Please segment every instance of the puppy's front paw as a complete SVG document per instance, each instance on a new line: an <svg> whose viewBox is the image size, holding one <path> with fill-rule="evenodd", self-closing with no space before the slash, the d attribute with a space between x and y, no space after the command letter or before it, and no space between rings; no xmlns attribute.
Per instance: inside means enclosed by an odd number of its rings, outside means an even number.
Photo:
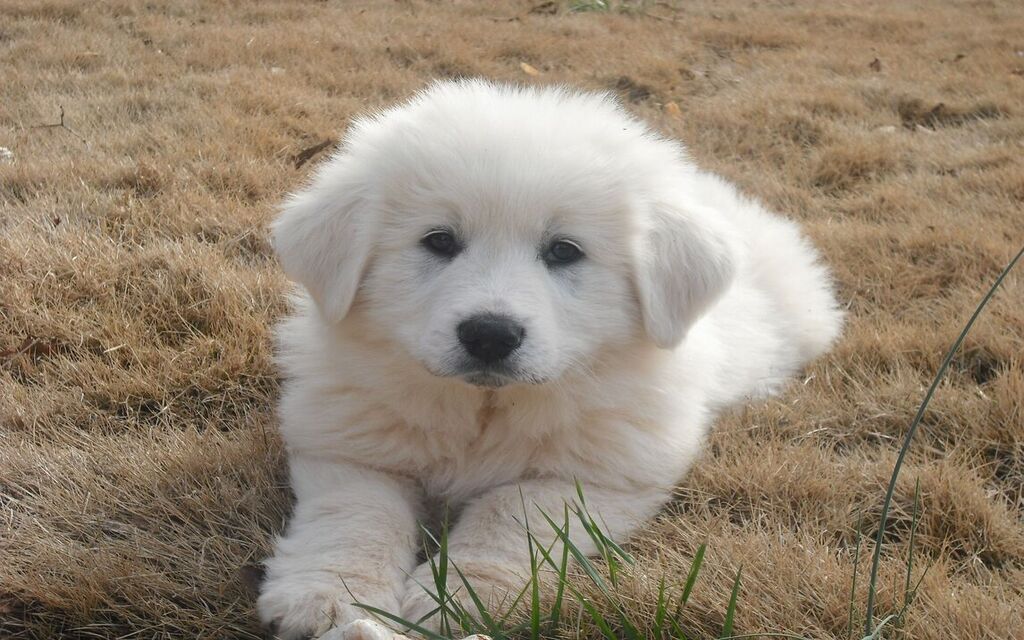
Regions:
<svg viewBox="0 0 1024 640"><path fill-rule="evenodd" d="M398 611L399 604L393 590L355 585L348 581L348 589L339 576L333 574L303 573L273 578L264 583L256 605L262 623L272 629L277 637L286 640L317 637L336 626L344 626L354 621L368 617L368 613L352 603L357 602L390 611Z"/></svg>

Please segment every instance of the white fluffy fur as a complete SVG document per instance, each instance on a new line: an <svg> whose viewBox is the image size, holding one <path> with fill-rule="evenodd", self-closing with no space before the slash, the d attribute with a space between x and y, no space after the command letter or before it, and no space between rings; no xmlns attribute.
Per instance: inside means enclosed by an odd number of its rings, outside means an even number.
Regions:
<svg viewBox="0 0 1024 640"><path fill-rule="evenodd" d="M538 510L559 514L581 481L590 507L620 539L657 512L698 454L715 409L774 390L833 341L842 325L827 272L795 224L769 213L715 176L697 170L678 143L659 138L607 96L556 89L527 89L471 81L438 83L404 104L354 123L342 147L285 206L272 231L284 268L309 294L279 330L280 363L288 377L279 411L298 505L268 567L257 610L285 639L319 633L367 616L351 604L353 598L415 620L432 609L430 565L417 563L418 525L431 502L445 501L457 516L450 537L450 555L470 580L496 604L509 589L520 589L529 566L522 523L524 495L531 523L543 522ZM474 387L461 372L457 322L480 311L510 314L526 326L526 338L501 386ZM419 242L426 233L441 226L456 229L466 248L451 262L432 256ZM549 268L539 257L546 242L571 237L587 255L572 266ZM575 544L592 551L589 538L576 530ZM537 536L553 540L544 526L535 526Z"/></svg>

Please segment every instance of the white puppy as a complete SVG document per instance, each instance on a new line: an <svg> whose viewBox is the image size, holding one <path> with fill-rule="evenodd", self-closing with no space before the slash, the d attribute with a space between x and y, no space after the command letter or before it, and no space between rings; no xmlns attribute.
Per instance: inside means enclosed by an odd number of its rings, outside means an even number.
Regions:
<svg viewBox="0 0 1024 640"><path fill-rule="evenodd" d="M842 323L826 270L796 225L769 213L723 181L694 167L679 144L657 136L609 97L557 88L533 89L467 81L437 83L401 106L355 121L340 150L317 171L311 183L288 200L272 231L285 271L309 292L279 331L280 362L287 376L279 413L297 502L290 525L268 563L258 613L285 638L301 637L368 616L353 600L417 619L435 608L429 564L416 562L425 503L441 500L458 513L450 533L449 556L492 604L523 586L530 564L522 522L544 523L540 511L560 515L581 482L590 511L621 539L657 512L694 460L716 409L775 389L834 340ZM546 525L532 527L543 542L556 539ZM574 543L594 551L581 528ZM462 583L452 570L452 591Z"/></svg>

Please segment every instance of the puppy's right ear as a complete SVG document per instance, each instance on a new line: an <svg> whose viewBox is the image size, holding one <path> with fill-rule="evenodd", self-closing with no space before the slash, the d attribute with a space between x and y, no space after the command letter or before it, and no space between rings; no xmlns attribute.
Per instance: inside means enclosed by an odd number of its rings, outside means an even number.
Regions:
<svg viewBox="0 0 1024 640"><path fill-rule="evenodd" d="M368 262L373 239L368 219L364 214L366 182L350 156L342 151L321 167L310 185L289 197L271 228L274 247L288 276L305 287L326 319L339 323L347 314L354 299Z"/></svg>
<svg viewBox="0 0 1024 640"><path fill-rule="evenodd" d="M715 210L700 211L683 205L686 201L685 195L668 193L652 202L649 210L647 230L643 241L638 276L638 286L645 330L658 347L669 349L677 347L693 323L711 307L733 281L737 252L732 237L736 234Z"/></svg>

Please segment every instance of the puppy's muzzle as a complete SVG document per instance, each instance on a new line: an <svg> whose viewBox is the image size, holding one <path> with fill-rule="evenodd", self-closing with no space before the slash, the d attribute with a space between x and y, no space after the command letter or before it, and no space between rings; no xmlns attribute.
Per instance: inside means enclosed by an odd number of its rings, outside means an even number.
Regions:
<svg viewBox="0 0 1024 640"><path fill-rule="evenodd" d="M484 364L492 364L505 360L522 344L525 334L525 328L510 317L492 314L482 314L470 317L459 324L456 331L460 343L468 354Z"/></svg>

